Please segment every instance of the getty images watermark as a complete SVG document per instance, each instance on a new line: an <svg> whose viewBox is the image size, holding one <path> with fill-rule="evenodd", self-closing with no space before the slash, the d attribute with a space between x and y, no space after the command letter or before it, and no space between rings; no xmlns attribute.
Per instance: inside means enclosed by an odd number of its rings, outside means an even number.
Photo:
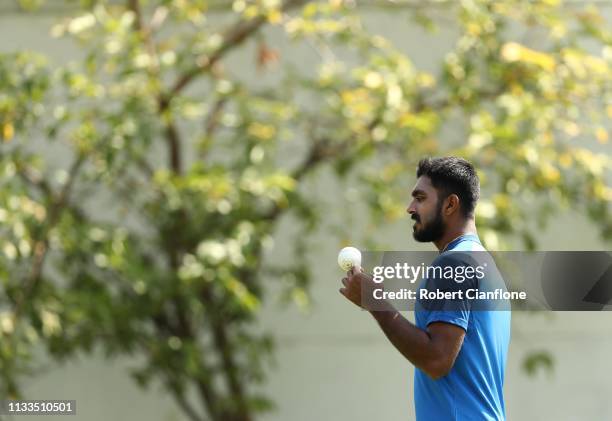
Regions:
<svg viewBox="0 0 612 421"><path fill-rule="evenodd" d="M398 291L384 291L383 287L373 289L372 295L375 300L417 299L428 300L526 300L528 294L524 291L508 291L502 288L497 288L492 291L481 291L478 287L466 288L455 288L445 289L446 283L453 282L460 284L467 282L473 285L477 285L484 280L487 275L487 262L480 265L470 266L460 264L461 260L448 259L434 266L422 263L418 266L411 265L406 262L398 262L390 266L374 266L372 273L372 278L374 282L379 284L384 283L385 279L400 279L412 284L422 279L430 280L429 285L433 284L432 280L437 280L435 290L422 287L417 290L403 288Z"/></svg>
<svg viewBox="0 0 612 421"><path fill-rule="evenodd" d="M387 310L389 302L396 310L440 310L505 311L509 310L598 311L612 309L612 256L610 252L511 252L453 251L442 254L435 252L405 252L399 251L367 252L363 253L363 269L372 276L372 283L362 290L362 302L367 310Z"/></svg>

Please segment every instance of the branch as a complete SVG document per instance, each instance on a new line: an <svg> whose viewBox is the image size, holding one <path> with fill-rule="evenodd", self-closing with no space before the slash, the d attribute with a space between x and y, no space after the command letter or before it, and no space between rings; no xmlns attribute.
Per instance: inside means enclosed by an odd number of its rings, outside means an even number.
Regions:
<svg viewBox="0 0 612 421"><path fill-rule="evenodd" d="M166 127L166 138L169 151L170 163L170 167L174 173L180 175L182 171L181 148L180 136L177 128L172 120L169 120Z"/></svg>
<svg viewBox="0 0 612 421"><path fill-rule="evenodd" d="M267 20L265 16L259 16L250 20L242 20L238 22L227 31L219 48L209 56L204 55L199 57L196 61L195 66L185 72L175 83L168 94L160 99L159 106L162 111L168 108L171 99L177 95L199 75L207 72L229 51L240 45L263 26ZM284 11L296 6L306 3L309 0L287 0L280 9Z"/></svg>
<svg viewBox="0 0 612 421"><path fill-rule="evenodd" d="M162 8L156 9L150 24L145 26L140 5L140 0L127 0L126 7L135 14L134 26L134 30L138 32L142 38L146 49L151 58L152 65L148 68L150 76L156 78L161 83L159 71L159 65L157 49L152 37L152 30L158 28L166 17L167 13L164 13ZM169 118L165 132L169 152L170 162L170 167L175 174L180 174L182 170L181 153L181 146L180 135L178 129L170 117ZM159 100L159 114L163 115L164 111L169 107L169 101ZM152 174L151 170L144 160L138 162L148 174Z"/></svg>
<svg viewBox="0 0 612 421"><path fill-rule="evenodd" d="M294 170L292 177L297 181L303 178L307 173L326 160L339 156L344 153L351 141L351 137L332 145L331 139L324 137L315 139L309 152L308 156L299 167ZM379 124L381 120L380 116L377 116L368 124L366 128L369 133ZM315 137L314 136L311 132L311 137Z"/></svg>
<svg viewBox="0 0 612 421"><path fill-rule="evenodd" d="M183 312L187 307L180 304L175 296L174 304L175 311L178 321L178 326L173 325L163 310L153 318L156 328L162 333L169 333L181 337L189 336L193 339L195 335L191 327L189 321ZM219 420L222 413L219 403L218 394L215 389L214 379L209 381L200 377L194 377L194 381L206 409L212 420ZM164 242L165 253L167 254L171 268L175 271L178 270L179 260L179 253L181 252L180 237L172 235L168 241ZM187 225L186 223L188 216L186 213L182 213L179 219L182 227ZM200 361L200 362L204 368L204 362Z"/></svg>
<svg viewBox="0 0 612 421"><path fill-rule="evenodd" d="M159 13L160 7L155 11L152 20L148 25L144 23L143 14L140 5L140 0L127 0L127 4L126 7L133 12L135 16L133 28L139 35L144 43L147 52L152 59L151 64L147 69L148 72L151 77L156 77L160 83L159 76L159 62L158 58L157 47L153 39L152 33L159 27L165 18L165 13Z"/></svg>
<svg viewBox="0 0 612 421"><path fill-rule="evenodd" d="M341 141L332 142L332 139L325 137L315 138L314 133L311 132L309 137L314 138L311 147L305 160L292 172L291 176L294 180L298 181L302 179L309 173L321 164L334 158L346 155L346 151L350 147L351 141L350 137ZM456 105L461 105L461 101L459 98L456 103L452 98L445 98L432 102L425 102L421 97L414 105L414 112L422 112L427 109L442 111L444 109ZM495 89L480 92L475 96L482 100L486 100L495 98L505 92L506 87L502 85ZM272 221L281 215L283 209L278 206L274 206L267 214L263 215L261 219L268 221ZM367 131L370 132L382 121L380 115L373 118L367 126Z"/></svg>
<svg viewBox="0 0 612 421"><path fill-rule="evenodd" d="M38 188L43 194L46 198L51 199L53 195L52 189L46 179L39 177L33 173L27 168L22 166L18 163L17 165L17 173L22 180L34 187Z"/></svg>
<svg viewBox="0 0 612 421"><path fill-rule="evenodd" d="M53 199L52 190L46 181L39 181L38 184L42 190L46 192L52 200L47 218L47 223L43 231L34 242L33 248L34 254L33 259L34 261L30 273L25 282L20 294L16 297L15 309L13 313L13 319L15 327L23 309L24 304L33 293L40 279L44 263L48 250L48 234L51 230L58 222L62 212L69 204L69 196L79 170L82 165L85 161L85 155L79 155L72 164L69 172L68 179L56 199Z"/></svg>
<svg viewBox="0 0 612 421"><path fill-rule="evenodd" d="M350 143L350 138L332 145L331 139L325 137L314 140L306 158L292 173L291 176L296 182L302 179L309 173L324 162L336 157L342 155ZM290 207L285 208L275 205L269 212L261 217L261 219L270 222L275 220L281 215L283 210L290 209ZM369 132L378 124L379 118L377 116L368 126Z"/></svg>
<svg viewBox="0 0 612 421"><path fill-rule="evenodd" d="M222 110L227 101L227 97L223 97L218 99L207 117L205 124L205 136L208 137L212 136L212 135L218 126L219 122L219 118Z"/></svg>
<svg viewBox="0 0 612 421"><path fill-rule="evenodd" d="M202 146L199 151L199 155L200 159L204 159L208 151L210 142L212 141L212 137L215 132L219 126L220 118L223 108L227 102L227 97L218 98L213 107L210 111L205 121L204 126L204 142Z"/></svg>
<svg viewBox="0 0 612 421"><path fill-rule="evenodd" d="M385 3L375 0L358 0L358 7L378 9L387 7L392 9L413 8L419 8L436 9L449 4L449 2L430 1L416 2L418 1L404 2L393 2L389 0ZM51 16L55 17L69 13L73 13L75 9L74 2L47 2L45 5L27 13L34 16ZM231 11L231 3L226 0L211 1L208 10L212 12L220 12ZM23 8L17 4L4 2L0 3L0 13L8 14L24 13ZM612 6L610 0L590 0L588 3L607 10ZM586 4L584 0L564 0L563 4L572 8L582 8Z"/></svg>
<svg viewBox="0 0 612 421"><path fill-rule="evenodd" d="M231 395L236 400L237 414L238 418L233 416L230 418L242 421L251 421L251 417L243 388L238 377L238 373L233 356L233 350L227 339L225 328L223 320L213 319L213 333L215 345L220 354L224 370Z"/></svg>
<svg viewBox="0 0 612 421"><path fill-rule="evenodd" d="M217 401L211 389L209 384L202 380L198 378L196 382L201 397L205 403L208 410L213 420L221 419L219 409L217 405Z"/></svg>
<svg viewBox="0 0 612 421"><path fill-rule="evenodd" d="M194 381L210 415L213 420L219 419L219 409L217 405L219 401L217 395L210 386L213 384L209 384L197 377ZM162 311L153 317L153 321L158 331L163 335L177 335L177 330L170 321L167 315Z"/></svg>
<svg viewBox="0 0 612 421"><path fill-rule="evenodd" d="M173 98L177 95L198 76L209 71L227 52L240 45L263 26L267 20L265 16L259 16L250 20L241 20L228 30L224 36L220 47L211 56L202 56L197 59L195 66L185 72L175 83L167 94L161 94L158 100L158 113L162 115L167 111ZM182 170L180 136L177 128L170 119L166 127L166 135L170 156L170 165L172 169L176 174L180 174ZM287 0L280 9L285 10L304 3L309 0ZM137 0L129 0L131 4L135 2L137 7Z"/></svg>
<svg viewBox="0 0 612 421"><path fill-rule="evenodd" d="M191 404L187 400L184 395L174 388L170 387L173 395L176 401L183 411L192 421L201 421L203 420L198 414Z"/></svg>
<svg viewBox="0 0 612 421"><path fill-rule="evenodd" d="M140 7L140 3L139 0L127 0L127 4L126 7L133 12L134 12L135 17L134 24L134 28L138 31L142 31L143 27L142 19L142 15Z"/></svg>
<svg viewBox="0 0 612 421"><path fill-rule="evenodd" d="M146 176L149 179L153 178L153 177L155 173L154 167L144 158L146 157L135 155L137 156L133 156L134 161Z"/></svg>

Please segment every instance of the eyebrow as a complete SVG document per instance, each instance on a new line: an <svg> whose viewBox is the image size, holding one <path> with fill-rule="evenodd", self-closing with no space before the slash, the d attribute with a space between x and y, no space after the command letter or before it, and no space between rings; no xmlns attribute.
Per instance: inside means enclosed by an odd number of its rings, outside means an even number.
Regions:
<svg viewBox="0 0 612 421"><path fill-rule="evenodd" d="M421 195L426 196L426 192L423 190L416 189L411 192L412 197L416 197L417 195Z"/></svg>

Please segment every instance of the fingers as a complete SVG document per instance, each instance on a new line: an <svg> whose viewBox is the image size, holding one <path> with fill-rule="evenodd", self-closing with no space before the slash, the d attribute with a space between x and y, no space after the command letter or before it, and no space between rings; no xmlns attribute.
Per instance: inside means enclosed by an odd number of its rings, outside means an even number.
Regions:
<svg viewBox="0 0 612 421"><path fill-rule="evenodd" d="M347 292L348 294L349 280L350 282L349 277L343 277L341 281L343 285L343 287L339 289L339 292L344 296L348 298Z"/></svg>
<svg viewBox="0 0 612 421"><path fill-rule="evenodd" d="M363 273L364 271L364 269L360 266L352 266L346 274L347 274L347 277L350 277L358 273Z"/></svg>
<svg viewBox="0 0 612 421"><path fill-rule="evenodd" d="M365 271L359 266L353 266L350 270L346 272L346 276L341 279L341 284L342 282L343 287L339 289L340 294L344 295L345 297L349 298L348 294L349 286L350 288L354 287L350 284L357 282L352 280L354 276L359 273L363 273Z"/></svg>

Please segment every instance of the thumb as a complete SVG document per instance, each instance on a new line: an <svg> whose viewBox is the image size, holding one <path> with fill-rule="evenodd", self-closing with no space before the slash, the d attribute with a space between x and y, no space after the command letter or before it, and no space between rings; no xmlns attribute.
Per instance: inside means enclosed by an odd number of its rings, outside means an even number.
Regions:
<svg viewBox="0 0 612 421"><path fill-rule="evenodd" d="M362 273L364 272L363 268L359 265L353 265L349 271L349 272L350 275L354 275L358 273Z"/></svg>

